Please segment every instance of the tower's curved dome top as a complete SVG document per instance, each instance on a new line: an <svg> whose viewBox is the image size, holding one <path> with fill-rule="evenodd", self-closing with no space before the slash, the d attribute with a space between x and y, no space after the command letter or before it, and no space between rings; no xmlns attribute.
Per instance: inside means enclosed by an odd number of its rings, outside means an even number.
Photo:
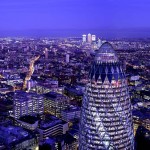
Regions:
<svg viewBox="0 0 150 150"><path fill-rule="evenodd" d="M118 59L116 55L116 53L114 49L110 43L109 42L105 42L105 44L104 42L96 53L95 58L96 61L105 62L113 62L118 61Z"/></svg>
<svg viewBox="0 0 150 150"><path fill-rule="evenodd" d="M98 52L103 53L115 53L114 49L110 43L108 42L106 42L102 44L98 51Z"/></svg>

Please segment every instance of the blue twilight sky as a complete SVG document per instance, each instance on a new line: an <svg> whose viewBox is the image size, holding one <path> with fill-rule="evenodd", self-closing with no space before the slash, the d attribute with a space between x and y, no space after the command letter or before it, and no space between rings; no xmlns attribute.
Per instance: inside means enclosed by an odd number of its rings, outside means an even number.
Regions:
<svg viewBox="0 0 150 150"><path fill-rule="evenodd" d="M119 31L117 32L123 35L128 32L129 34L135 30L137 32L143 36L149 36L147 31L150 31L150 0L0 0L0 34L8 33L12 33L15 31L30 31L30 33L40 31L46 34L46 31L55 30L68 30L73 31L77 30L93 32L100 31L105 32L109 32Z"/></svg>

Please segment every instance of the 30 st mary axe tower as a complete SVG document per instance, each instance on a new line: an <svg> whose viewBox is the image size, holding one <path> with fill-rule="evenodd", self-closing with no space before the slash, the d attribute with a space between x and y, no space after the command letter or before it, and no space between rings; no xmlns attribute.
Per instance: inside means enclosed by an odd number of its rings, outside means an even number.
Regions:
<svg viewBox="0 0 150 150"><path fill-rule="evenodd" d="M83 98L81 118L80 124L79 143L79 150L134 150L134 140L132 124L131 106L129 96L127 84L124 72L121 66L114 50L112 46L107 42L105 42L96 53L95 58L90 71L89 76L89 81L86 87L86 91Z"/></svg>

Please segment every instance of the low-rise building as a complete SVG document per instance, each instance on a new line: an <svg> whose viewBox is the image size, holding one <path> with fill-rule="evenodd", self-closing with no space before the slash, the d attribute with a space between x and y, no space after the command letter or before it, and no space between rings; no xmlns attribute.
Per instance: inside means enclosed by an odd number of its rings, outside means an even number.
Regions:
<svg viewBox="0 0 150 150"><path fill-rule="evenodd" d="M3 150L16 150L27 149L34 150L38 149L38 141L36 135L28 131L21 128L21 127L14 126L8 125L10 126L0 126L0 149Z"/></svg>
<svg viewBox="0 0 150 150"><path fill-rule="evenodd" d="M41 121L41 124L40 122L38 130L40 134L40 140L43 140L49 137L49 136L53 136L65 134L66 132L67 130L68 132L68 123L56 117L51 115L47 115L45 119Z"/></svg>
<svg viewBox="0 0 150 150"><path fill-rule="evenodd" d="M80 117L81 109L79 107L71 106L61 112L61 115L62 119L68 122L75 119L79 119Z"/></svg>
<svg viewBox="0 0 150 150"><path fill-rule="evenodd" d="M54 115L57 117L61 118L61 111L67 108L69 103L69 99L68 97L63 95L59 93L54 92L51 92L47 93L43 96L45 96L44 103L44 112L47 113Z"/></svg>
<svg viewBox="0 0 150 150"><path fill-rule="evenodd" d="M18 119L15 120L15 125L20 126L26 129L33 131L37 129L38 128L39 118L35 116L25 115L27 116L23 116Z"/></svg>
<svg viewBox="0 0 150 150"><path fill-rule="evenodd" d="M40 147L44 150L47 148L48 148L52 150L77 150L77 141L74 137L67 133L63 135L54 136L56 137L51 137L45 140L43 145Z"/></svg>
<svg viewBox="0 0 150 150"><path fill-rule="evenodd" d="M150 110L145 108L141 108L143 109L139 109L133 110L132 115L133 113L133 117L134 129L134 134L135 134L138 127L141 126L145 127L146 129L150 130Z"/></svg>
<svg viewBox="0 0 150 150"><path fill-rule="evenodd" d="M26 115L43 114L44 106L43 108L43 103L44 99L42 95L39 95L35 93L27 93L22 91L18 91L14 93L14 99L13 110L13 114L14 118L18 119L19 118L22 116Z"/></svg>

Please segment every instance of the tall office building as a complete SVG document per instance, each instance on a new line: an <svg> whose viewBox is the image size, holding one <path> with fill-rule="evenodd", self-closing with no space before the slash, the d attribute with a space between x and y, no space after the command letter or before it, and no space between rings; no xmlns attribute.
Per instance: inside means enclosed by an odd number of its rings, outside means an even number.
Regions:
<svg viewBox="0 0 150 150"><path fill-rule="evenodd" d="M69 63L70 59L70 55L68 54L66 54L66 63Z"/></svg>
<svg viewBox="0 0 150 150"><path fill-rule="evenodd" d="M45 54L45 59L48 59L48 49L46 47L44 52Z"/></svg>
<svg viewBox="0 0 150 150"><path fill-rule="evenodd" d="M133 127L131 111L131 107L126 78L115 52L112 46L107 42L105 42L96 53L94 61L89 74L89 81L86 87L86 91L83 99L81 117L79 139L79 150L121 150L134 150L134 142Z"/></svg>
<svg viewBox="0 0 150 150"><path fill-rule="evenodd" d="M82 42L86 42L86 35L82 35Z"/></svg>
<svg viewBox="0 0 150 150"><path fill-rule="evenodd" d="M99 39L98 38L97 45L99 49L102 44L102 41Z"/></svg>
<svg viewBox="0 0 150 150"><path fill-rule="evenodd" d="M89 32L88 37L87 41L88 39L88 43L91 43L92 41L92 36Z"/></svg>
<svg viewBox="0 0 150 150"><path fill-rule="evenodd" d="M92 41L95 42L96 40L96 35L92 35Z"/></svg>

